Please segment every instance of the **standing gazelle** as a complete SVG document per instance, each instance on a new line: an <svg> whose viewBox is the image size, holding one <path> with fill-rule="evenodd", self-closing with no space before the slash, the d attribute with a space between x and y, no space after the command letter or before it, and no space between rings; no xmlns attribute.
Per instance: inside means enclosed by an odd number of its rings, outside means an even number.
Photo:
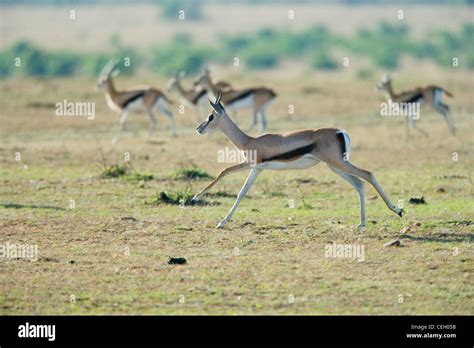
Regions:
<svg viewBox="0 0 474 348"><path fill-rule="evenodd" d="M308 169L321 161L327 164L329 168L344 179L355 188L358 193L360 202L360 223L359 228L365 227L366 221L365 209L364 186L362 179L369 182L381 196L388 208L402 217L402 210L394 206L382 189L371 172L358 168L349 162L350 142L349 136L345 131L333 128L309 129L283 134L267 134L256 137L249 136L239 129L229 116L221 103L221 94L219 91L215 103L210 102L213 110L206 120L197 127L198 134L210 133L217 130L223 132L235 146L245 154L253 153L253 157L257 161L249 161L248 157L242 163L226 168L208 185L200 192L194 196L193 201L197 201L222 178L228 174L246 170L250 170L249 176L240 191L234 204L226 217L216 227L221 228L229 221L236 210L240 202L254 182L263 169L277 170Z"/></svg>
<svg viewBox="0 0 474 348"><path fill-rule="evenodd" d="M451 135L455 135L455 128L450 114L450 110L449 106L441 102L443 92L449 97L453 99L453 95L441 87L433 85L422 87L418 87L412 90L395 93L392 87L392 80L391 76L387 74L377 85L377 89L385 92L387 100L396 103L404 104L413 103L418 103L428 105L433 108L444 117ZM427 132L421 129L416 126L416 119L409 115L406 119L406 141L409 137L409 128L412 127L427 137Z"/></svg>
<svg viewBox="0 0 474 348"><path fill-rule="evenodd" d="M208 98L207 97L207 93L204 88L195 86L191 89L186 89L181 85L181 80L185 75L184 71L181 71L169 80L168 87L168 91L171 92L176 91L180 95L182 102L188 106L196 111L198 115L197 116L195 112L195 116L200 117L205 115L206 111ZM222 81L216 83L217 87L223 90L230 89L231 85L229 83Z"/></svg>
<svg viewBox="0 0 474 348"><path fill-rule="evenodd" d="M236 110L249 107L252 108L253 117L251 127L247 130L251 130L255 127L258 117L260 132L263 132L266 128L267 123L265 114L266 110L276 96L276 93L271 89L264 87L257 87L253 88L247 88L242 90L228 89L222 91L222 101L228 110ZM195 85L199 85L205 88L210 98L215 98L219 89L218 85L213 83L209 75L209 70L205 69L203 74L195 81Z"/></svg>
<svg viewBox="0 0 474 348"><path fill-rule="evenodd" d="M172 134L174 136L176 135L175 124L174 126L173 115L169 108L169 104L173 103L159 90L149 87L137 87L133 89L124 91L116 91L113 80L120 72L116 69L119 59L109 61L102 71L97 84L100 89L106 89L106 100L109 108L116 112L120 113L120 128L119 132L111 142L115 144L118 140L121 134L125 128L125 124L129 111L135 110L139 108L145 108L151 121L149 132L149 137L151 137L156 128L156 119L154 115L154 111L157 107L162 113L168 117Z"/></svg>

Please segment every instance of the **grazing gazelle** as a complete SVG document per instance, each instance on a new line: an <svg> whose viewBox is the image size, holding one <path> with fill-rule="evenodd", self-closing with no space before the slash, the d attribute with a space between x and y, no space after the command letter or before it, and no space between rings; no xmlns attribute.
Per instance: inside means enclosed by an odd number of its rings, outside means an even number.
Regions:
<svg viewBox="0 0 474 348"><path fill-rule="evenodd" d="M221 95L219 91L215 103L210 102L213 110L206 120L197 127L198 134L209 133L216 130L223 132L236 147L243 152L246 159L242 163L226 168L208 185L200 192L193 197L192 201L197 201L222 178L231 173L250 170L249 176L240 191L234 204L225 218L216 227L221 228L229 221L236 210L240 202L263 169L278 170L305 169L313 166L321 161L327 164L329 168L344 179L355 188L358 193L360 202L360 223L359 228L365 227L366 221L363 179L369 182L381 196L388 208L402 217L402 210L394 206L382 189L371 172L358 168L349 162L350 140L348 135L345 131L333 128L309 129L283 134L267 134L256 137L249 136L239 129L229 116L221 103ZM253 154L254 161L249 161L249 153Z"/></svg>
<svg viewBox="0 0 474 348"><path fill-rule="evenodd" d="M255 126L257 122L257 116L259 123L259 129L262 133L266 128L267 123L265 113L266 110L276 96L276 93L271 89L264 87L256 87L254 88L248 88L240 90L231 89L223 90L222 93L222 101L228 110L236 110L249 107L252 108L253 117L251 126L248 131L252 130ZM210 98L215 98L219 87L213 83L209 75L209 70L205 69L203 74L195 81L195 85L200 85L206 90Z"/></svg>
<svg viewBox="0 0 474 348"><path fill-rule="evenodd" d="M208 99L206 90L201 87L195 87L191 89L186 89L181 85L181 80L185 75L184 71L181 71L169 80L168 87L168 91L171 92L176 91L180 96L183 103L189 107L197 111L196 117L204 116L206 112L207 101ZM215 84L221 89L226 90L231 88L231 84L223 81L220 81Z"/></svg>
<svg viewBox="0 0 474 348"><path fill-rule="evenodd" d="M115 145L125 127L125 122L130 111L140 108L145 108L151 121L149 132L149 137L151 137L156 128L156 119L154 113L156 108L168 117L172 134L174 136L176 135L175 124L174 126L173 115L169 108L169 104L173 103L159 90L149 87L137 87L131 90L121 91L116 90L112 79L119 74L119 70L116 69L119 59L109 61L103 69L98 80L98 88L107 90L105 96L109 108L120 114L120 128L119 132L112 141Z"/></svg>
<svg viewBox="0 0 474 348"><path fill-rule="evenodd" d="M418 87L412 90L395 93L392 87L392 80L391 76L387 74L377 85L377 89L385 92L387 100L396 103L404 104L415 103L425 104L430 106L443 116L447 123L451 135L455 135L455 128L450 114L450 110L449 106L441 102L443 92L449 97L453 99L453 95L441 87L433 85L422 87ZM424 135L427 136L427 132L421 129L416 126L416 119L409 115L406 119L406 138L408 141L409 135L409 130L410 126L417 130Z"/></svg>

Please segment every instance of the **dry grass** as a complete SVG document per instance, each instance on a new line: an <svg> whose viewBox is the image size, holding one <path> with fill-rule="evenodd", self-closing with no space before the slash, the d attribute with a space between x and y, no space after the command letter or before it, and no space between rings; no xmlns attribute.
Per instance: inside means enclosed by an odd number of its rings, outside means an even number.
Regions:
<svg viewBox="0 0 474 348"><path fill-rule="evenodd" d="M469 314L473 312L473 236L472 215L473 127L472 74L442 71L426 66L423 71L408 70L395 81L397 89L421 82L441 84L454 93L453 114L460 133L454 138L449 137L442 119L429 111L423 114L419 125L430 132L429 139L416 135L410 144L403 143L403 121L376 116L381 97L373 92L374 81L358 81L350 71L327 74L306 74L285 79L278 74L259 74L246 79L220 71L215 72L237 85L266 84L276 89L279 97L268 113L270 132L312 127L336 126L347 130L351 135L353 146L351 158L357 165L375 171L380 183L394 201L403 200L407 213L402 219L389 212L370 187L367 194L368 229L360 234L354 228L358 221L358 205L356 195L350 187L322 165L305 171L263 173L225 230L213 229L230 207L238 190L244 179L244 174L229 176L213 191L222 193L207 198L212 205L185 207L149 204L161 192L198 191L208 180L179 181L171 175L178 169L195 165L213 176L226 165L216 162L218 150L231 145L222 135L198 136L193 129L196 123L191 114L175 114L179 138L170 137L165 119L161 117L161 127L153 141L146 141L146 114L132 114L129 121L131 131L113 148L110 141L117 127L116 118L107 108L102 95L92 89L93 80L1 81L0 206L0 242L37 244L40 261L10 260L0 262L0 314L76 314L105 313L161 314L165 313L356 314ZM55 117L51 108L26 106L39 101L53 104L64 99L75 101L95 101L97 116L92 120ZM124 152L130 152L133 168L138 172L153 174L154 180L136 180L132 178L102 178L102 151L109 165L123 163ZM325 246L333 241L340 243L359 243L365 246L365 262L325 257ZM383 248L384 242L399 238L404 246L399 248ZM186 257L187 265L168 265L168 257ZM424 196L428 205L407 205L409 198ZM145 82L119 77L118 85L127 86ZM249 124L247 113L241 112L237 117L239 124ZM302 95L300 91L309 86L316 88L312 94ZM154 86L164 86L165 81L148 79ZM288 115L288 104L295 105L295 116ZM15 152L21 152L22 162L15 162ZM453 151L458 153L460 161L452 162ZM412 229L403 236L399 231L408 226ZM75 201L77 207L69 209L70 198ZM297 205L294 209L287 207L290 199ZM70 303L70 295L75 295L76 303ZM296 302L288 303L292 294ZM400 293L405 301L398 302Z"/></svg>

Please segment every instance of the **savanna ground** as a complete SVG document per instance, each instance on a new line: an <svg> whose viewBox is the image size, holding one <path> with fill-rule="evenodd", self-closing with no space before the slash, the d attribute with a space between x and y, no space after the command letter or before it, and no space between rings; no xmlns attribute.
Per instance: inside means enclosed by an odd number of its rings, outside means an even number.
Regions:
<svg viewBox="0 0 474 348"><path fill-rule="evenodd" d="M115 147L110 142L117 129L117 116L108 109L102 94L94 90L94 81L77 79L48 80L14 79L1 82L0 205L0 243L37 244L39 261L13 259L0 261L0 314L473 314L473 221L472 171L474 167L473 150L473 74L462 71L442 71L428 65L423 68L407 70L394 81L396 90L420 83L440 83L456 96L450 102L458 131L456 137L449 136L443 119L426 108L418 124L430 133L428 139L415 133L411 142L405 144L403 119L381 117L378 112L382 96L373 91L378 76L362 80L349 70L330 73L307 73L291 77L280 74L219 74L239 86L265 83L277 91L278 98L268 111L269 132L315 127L337 126L348 131L352 140L351 162L374 173L393 202L402 201L406 213L402 219L388 210L373 188L366 185L368 227L364 232L357 231L359 209L356 191L322 164L305 171L263 172L225 229L214 229L217 222L225 216L245 178L244 172L226 177L205 199L209 205L180 207L172 204L154 204L160 193L197 193L210 179L185 180L174 177L176 170L194 166L214 176L228 164L217 163L217 151L232 144L220 134L200 136L193 130L197 122L188 108L183 116L174 111L179 137L171 138L165 118L159 115L160 127L152 140L146 140L147 118L145 113L130 114L128 132ZM64 100L96 102L96 119L54 116L54 103ZM325 257L325 246L331 243L364 245L365 261ZM152 179L135 175L101 178L105 166L123 165L127 151L135 173L153 175ZM145 83L164 87L166 80L118 77L117 86L124 87ZM240 112L235 118L240 125L249 125L249 113ZM169 257L186 257L187 265L168 265ZM410 206L408 199L423 196L428 204ZM383 247L385 242L400 239L402 247ZM289 104L295 105L295 114L287 114ZM21 161L15 161L15 153L21 153Z"/></svg>

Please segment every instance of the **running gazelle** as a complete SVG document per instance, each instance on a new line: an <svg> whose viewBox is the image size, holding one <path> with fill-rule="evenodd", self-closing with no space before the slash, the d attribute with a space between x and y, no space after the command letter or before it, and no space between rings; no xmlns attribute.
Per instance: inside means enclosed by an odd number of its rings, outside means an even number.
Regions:
<svg viewBox="0 0 474 348"><path fill-rule="evenodd" d="M232 217L240 202L263 169L278 170L307 169L322 161L327 164L330 169L340 176L355 188L359 195L360 207L360 229L365 227L366 222L364 188L363 179L371 184L382 198L389 209L401 217L403 210L394 206L380 186L371 172L358 168L349 162L350 142L349 136L345 131L333 128L309 129L282 134L267 134L256 137L251 137L238 128L229 116L221 102L222 93L218 92L215 103L210 101L213 110L206 120L197 127L198 134L203 134L215 131L223 132L236 147L245 154L253 153L254 161L249 161L248 157L241 163L224 169L215 179L200 192L193 197L192 202L196 202L211 188L220 180L228 174L249 170L248 178L238 194L236 201L225 218L216 226L221 229Z"/></svg>
<svg viewBox="0 0 474 348"><path fill-rule="evenodd" d="M116 91L113 80L119 73L117 66L120 60L116 59L108 62L104 67L99 77L97 85L99 89L106 89L105 95L107 103L110 109L120 114L120 129L118 133L111 141L115 144L119 139L121 134L125 128L125 123L129 112L143 107L147 111L150 121L149 137L151 137L156 128L156 119L153 111L157 109L168 117L171 131L174 137L176 132L172 113L168 105L173 103L160 90L150 87L145 86L123 91Z"/></svg>
<svg viewBox="0 0 474 348"><path fill-rule="evenodd" d="M181 82L183 77L185 76L185 72L181 70L178 74L177 72L174 77L169 80L168 85L168 92L176 91L179 95L183 103L196 111L194 115L200 119L201 116L204 116L207 111L207 103L208 99L206 90L199 86L194 86L194 88L188 89L184 88ZM231 84L223 81L216 82L217 87L223 90L231 89Z"/></svg>
<svg viewBox="0 0 474 348"><path fill-rule="evenodd" d="M267 123L265 113L267 109L276 96L276 93L271 89L264 87L256 87L237 90L231 88L226 90L221 90L223 103L229 111L233 111L250 107L252 110L252 123L248 131L252 130L255 126L258 118L260 132L263 132L266 128ZM209 98L213 99L216 97L219 87L211 81L209 70L206 68L203 73L195 82L196 86L202 86L207 92Z"/></svg>
<svg viewBox="0 0 474 348"><path fill-rule="evenodd" d="M442 102L442 93L446 94L448 97L453 98L452 94L441 87L435 85L431 85L424 87L418 87L412 90L395 93L392 87L392 79L390 75L386 74L382 80L377 85L377 89L385 92L387 100L396 103L402 103L406 104L413 103L419 103L423 105L429 105L444 117L451 135L455 135L455 127L450 112L450 107ZM409 137L409 128L412 127L427 137L428 133L417 126L416 121L412 116L407 116L405 121L406 123L406 141Z"/></svg>

